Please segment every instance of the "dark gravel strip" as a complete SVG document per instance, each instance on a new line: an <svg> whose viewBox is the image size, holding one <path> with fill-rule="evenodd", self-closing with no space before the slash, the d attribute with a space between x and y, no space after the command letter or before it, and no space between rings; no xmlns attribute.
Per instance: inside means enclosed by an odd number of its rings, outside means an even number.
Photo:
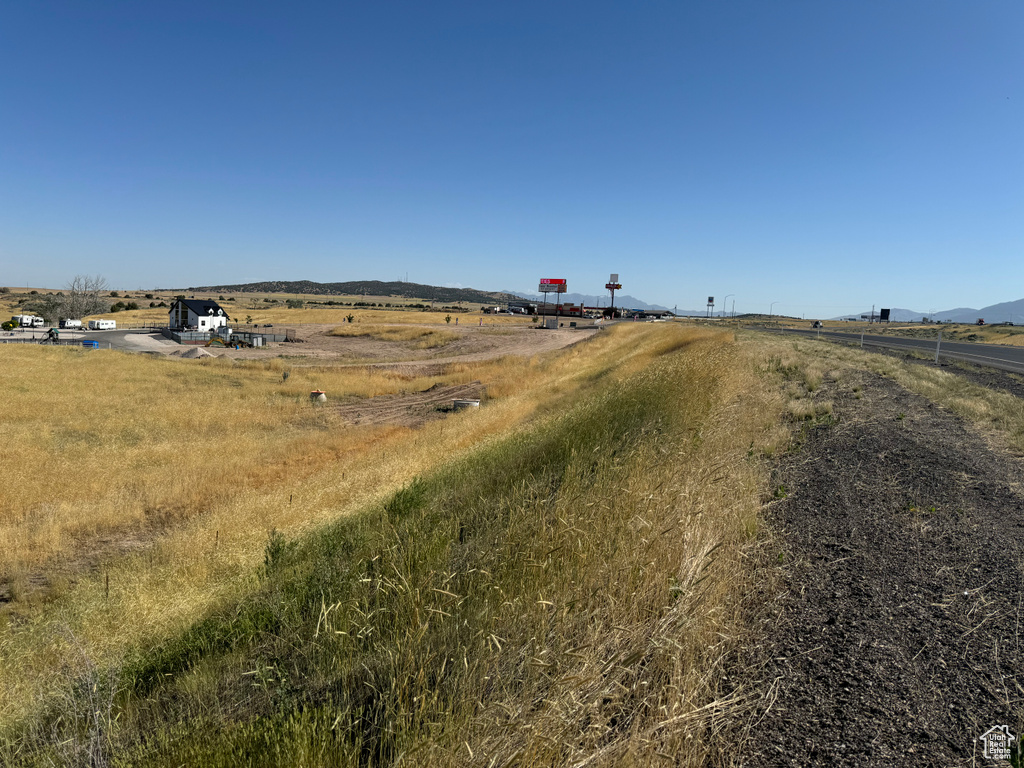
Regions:
<svg viewBox="0 0 1024 768"><path fill-rule="evenodd" d="M1018 461L996 451L954 416L892 382L864 372L861 399L855 398L849 384L824 392L835 403L838 425L811 430L801 449L786 458L779 476L788 496L771 507L768 517L778 536L785 565L784 594L764 646L759 649L761 686L774 686L775 699L751 715L752 729L739 762L747 766L957 766L996 764L983 759L979 737L992 726L1007 724L1015 734L1024 729L1024 653L1021 648L1024 535L1024 474Z"/></svg>

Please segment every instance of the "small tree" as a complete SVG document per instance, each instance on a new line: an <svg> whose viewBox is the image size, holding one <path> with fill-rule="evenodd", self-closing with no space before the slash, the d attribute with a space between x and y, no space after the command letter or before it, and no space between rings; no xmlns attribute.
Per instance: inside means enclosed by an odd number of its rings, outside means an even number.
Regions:
<svg viewBox="0 0 1024 768"><path fill-rule="evenodd" d="M446 315L444 319L445 319L446 324L450 324L452 317L451 319L451 315Z"/></svg>
<svg viewBox="0 0 1024 768"><path fill-rule="evenodd" d="M43 314L56 320L65 319L79 319L88 315L107 311L108 306L103 294L108 288L106 280L100 276L93 277L82 275L76 275L65 287L65 291L45 298L46 307Z"/></svg>

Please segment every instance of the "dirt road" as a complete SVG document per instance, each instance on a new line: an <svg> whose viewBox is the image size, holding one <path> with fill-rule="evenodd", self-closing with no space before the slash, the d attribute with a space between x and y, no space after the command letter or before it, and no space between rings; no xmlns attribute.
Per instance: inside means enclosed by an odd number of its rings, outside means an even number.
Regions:
<svg viewBox="0 0 1024 768"><path fill-rule="evenodd" d="M344 400L331 406L347 423L354 425L398 424L414 428L430 421L444 418L453 411L453 401L457 399L480 400L486 390L481 382L477 381L468 384L447 386L436 385L420 392Z"/></svg>
<svg viewBox="0 0 1024 768"><path fill-rule="evenodd" d="M980 737L995 725L1008 725L1011 733L1021 734L1024 690L1024 655L1021 635L1024 539L1024 474L1019 460L994 447L959 419L891 382L865 372L859 381L829 385L839 421L836 425L812 430L801 449L788 456L778 476L776 496L785 497L771 506L769 519L779 538L777 554L784 560L785 578L776 608L763 612L768 638L754 655L761 660L760 683L773 693L751 720L754 724L740 761L745 766L966 766L997 764L984 759Z"/></svg>
<svg viewBox="0 0 1024 768"><path fill-rule="evenodd" d="M333 336L329 333L338 325L307 324L288 327L295 331L298 341L294 343L276 343L264 348L236 350L210 347L206 350L217 356L238 359L269 359L285 355L293 365L318 365L328 362L341 365L399 365L413 369L429 368L438 364L480 361L509 355L527 357L564 348L590 337L599 331L594 327L566 328L547 330L538 327L482 326L468 324L461 326L444 326L441 330L456 336L455 340L440 347L423 349L415 342L391 341L359 336ZM438 331L438 325L424 326Z"/></svg>

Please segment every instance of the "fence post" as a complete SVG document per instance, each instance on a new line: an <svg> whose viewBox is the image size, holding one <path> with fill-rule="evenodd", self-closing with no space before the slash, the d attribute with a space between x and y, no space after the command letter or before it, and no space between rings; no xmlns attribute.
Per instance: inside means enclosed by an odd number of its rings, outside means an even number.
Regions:
<svg viewBox="0 0 1024 768"><path fill-rule="evenodd" d="M939 331L937 343L936 347L935 360L935 364L938 365L939 363L939 357L941 344L942 334L942 330L940 327Z"/></svg>

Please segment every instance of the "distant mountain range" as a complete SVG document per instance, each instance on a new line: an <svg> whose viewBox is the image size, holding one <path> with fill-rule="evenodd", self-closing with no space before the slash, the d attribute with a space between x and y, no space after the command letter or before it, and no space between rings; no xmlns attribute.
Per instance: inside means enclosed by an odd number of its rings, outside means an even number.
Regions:
<svg viewBox="0 0 1024 768"><path fill-rule="evenodd" d="M986 306L980 309L968 308L958 308L931 313L901 308L891 308L890 320L896 322L919 322L925 318L938 322L973 323L980 319L984 319L986 323L1012 322L1016 324L1024 324L1024 299ZM861 315L870 315L870 309L859 313L832 318L838 320L853 317L859 319Z"/></svg>
<svg viewBox="0 0 1024 768"><path fill-rule="evenodd" d="M594 307L606 307L610 305L610 295L588 295L576 293L561 294L560 302L565 303L581 304ZM615 300L615 306L628 309L653 310L671 310L673 308L655 304L649 304L629 295L616 295ZM527 300L542 303L546 300L542 294L515 293ZM549 294L547 300L549 304L556 300L556 294ZM686 311L679 314L692 314ZM695 313L703 316L704 312Z"/></svg>
<svg viewBox="0 0 1024 768"><path fill-rule="evenodd" d="M295 281L266 281L241 284L228 284L190 287L186 289L189 293L284 293L289 294L393 297L442 302L465 302L487 304L497 304L516 298L540 302L544 301L543 295L506 291L491 292L467 288L452 288L397 281L358 281L323 283L305 280ZM574 293L561 295L562 302L595 306L609 306L609 295L596 296ZM672 308L645 302L629 295L616 296L615 303L617 307L646 310L668 310ZM685 311L679 313L704 316L705 312L701 311ZM549 301L554 299L555 294L550 294Z"/></svg>

